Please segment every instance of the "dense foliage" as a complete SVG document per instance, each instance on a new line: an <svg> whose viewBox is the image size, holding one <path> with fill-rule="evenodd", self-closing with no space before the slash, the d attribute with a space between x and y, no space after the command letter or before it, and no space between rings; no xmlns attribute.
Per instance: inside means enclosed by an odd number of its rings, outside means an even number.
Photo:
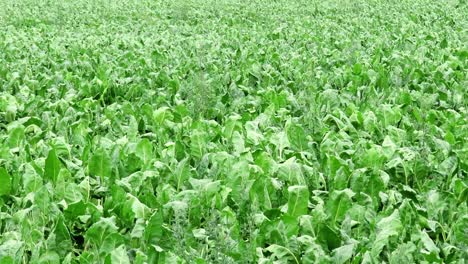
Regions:
<svg viewBox="0 0 468 264"><path fill-rule="evenodd" d="M467 108L468 9L465 1L395 0L278 0L274 1L206 0L58 0L0 0L0 263L388 263L463 263L467 257L468 211L467 207L468 135Z"/></svg>

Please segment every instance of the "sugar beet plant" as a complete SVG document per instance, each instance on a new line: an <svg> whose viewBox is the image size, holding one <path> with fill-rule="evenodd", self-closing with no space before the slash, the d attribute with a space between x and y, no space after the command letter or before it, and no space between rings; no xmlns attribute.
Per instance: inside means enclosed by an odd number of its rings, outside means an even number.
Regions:
<svg viewBox="0 0 468 264"><path fill-rule="evenodd" d="M306 0L247 1L209 0L91 0L0 0L0 263L396 263L464 263L467 258L468 219L467 198L468 144L467 101L468 26L466 1L392 0Z"/></svg>

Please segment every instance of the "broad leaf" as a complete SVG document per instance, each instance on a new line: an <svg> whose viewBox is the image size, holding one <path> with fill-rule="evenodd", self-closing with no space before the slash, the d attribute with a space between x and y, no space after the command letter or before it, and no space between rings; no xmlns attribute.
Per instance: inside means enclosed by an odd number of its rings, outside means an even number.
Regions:
<svg viewBox="0 0 468 264"><path fill-rule="evenodd" d="M330 194L330 198L327 204L327 212L330 217L331 221L335 223L339 222L343 220L346 213L352 205L352 198L355 194L349 189L345 189L340 191L334 191Z"/></svg>
<svg viewBox="0 0 468 264"><path fill-rule="evenodd" d="M148 164L153 157L153 149L151 144L149 140L145 138L146 139L143 139L137 144L136 149L136 155L142 160L144 164Z"/></svg>
<svg viewBox="0 0 468 264"><path fill-rule="evenodd" d="M3 195L9 195L11 192L12 185L12 181L11 177L5 168L0 167L0 196Z"/></svg>
<svg viewBox="0 0 468 264"><path fill-rule="evenodd" d="M289 196L288 201L288 214L289 214L295 217L307 214L307 210L309 198L309 192L307 186L289 186L288 189Z"/></svg>
<svg viewBox="0 0 468 264"><path fill-rule="evenodd" d="M44 173L44 178L55 183L57 180L58 175L60 171L61 166L60 161L57 156L54 148L52 148L49 152L47 157L46 159Z"/></svg>
<svg viewBox="0 0 468 264"><path fill-rule="evenodd" d="M400 220L400 214L397 208L391 215L380 220L377 224L376 237L373 244L371 252L372 255L375 259L379 255L383 248L388 242L390 237L398 235L403 226Z"/></svg>
<svg viewBox="0 0 468 264"><path fill-rule="evenodd" d="M91 158L88 165L88 169L90 174L94 176L106 177L110 177L112 172L111 161L110 157L109 157L105 151L101 149L101 150L96 151Z"/></svg>

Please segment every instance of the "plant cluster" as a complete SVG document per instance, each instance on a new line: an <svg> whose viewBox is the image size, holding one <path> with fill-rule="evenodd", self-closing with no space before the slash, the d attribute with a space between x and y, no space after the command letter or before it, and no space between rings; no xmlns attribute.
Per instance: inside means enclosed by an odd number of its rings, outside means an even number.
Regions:
<svg viewBox="0 0 468 264"><path fill-rule="evenodd" d="M210 0L72 0L0 0L0 263L265 263L464 263L468 250L468 124L467 120L468 8L465 1L395 0L276 0L272 1Z"/></svg>

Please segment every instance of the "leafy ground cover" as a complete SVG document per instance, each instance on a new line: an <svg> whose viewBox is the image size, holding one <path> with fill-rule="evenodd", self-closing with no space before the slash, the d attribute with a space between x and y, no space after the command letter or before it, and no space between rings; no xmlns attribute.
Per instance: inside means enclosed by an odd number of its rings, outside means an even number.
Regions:
<svg viewBox="0 0 468 264"><path fill-rule="evenodd" d="M467 110L467 5L465 1L393 0L326 1L284 0L269 1L185 0L170 1L0 0L0 263L384 263L463 263L467 256L468 211L467 207L468 135Z"/></svg>

